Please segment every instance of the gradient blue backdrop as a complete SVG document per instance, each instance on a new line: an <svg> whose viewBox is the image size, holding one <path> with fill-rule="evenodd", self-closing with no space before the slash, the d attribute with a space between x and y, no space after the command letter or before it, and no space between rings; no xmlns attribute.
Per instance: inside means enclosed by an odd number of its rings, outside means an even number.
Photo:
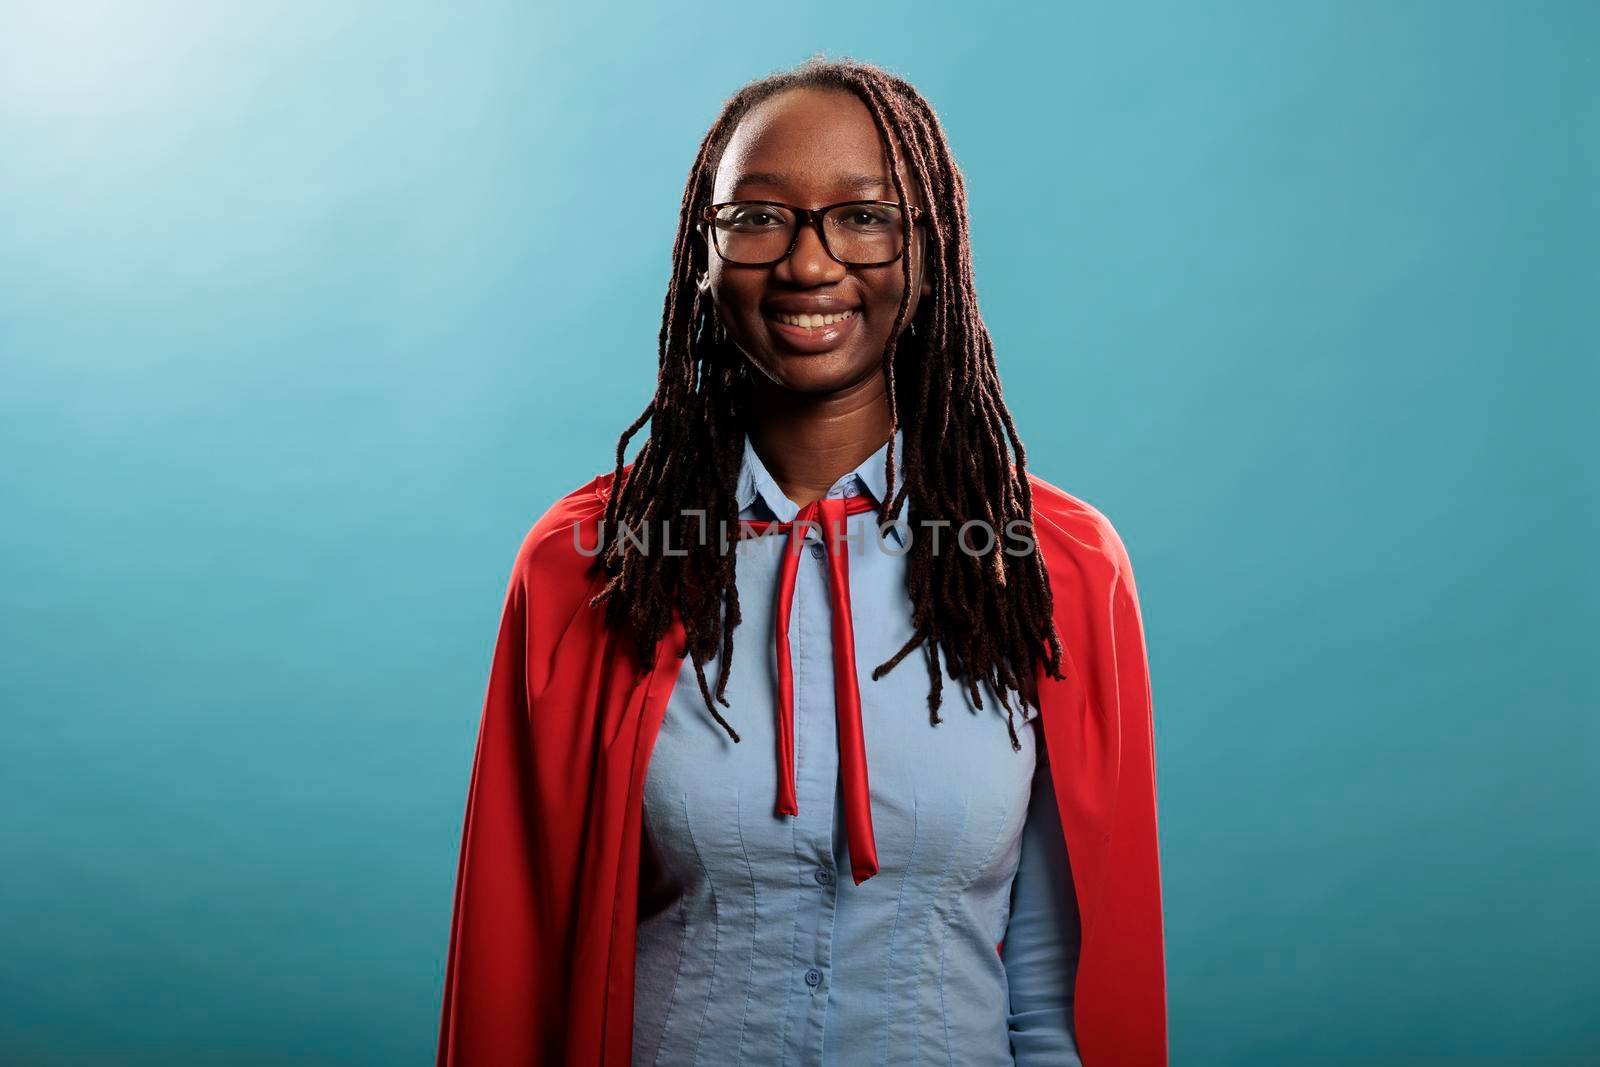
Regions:
<svg viewBox="0 0 1600 1067"><path fill-rule="evenodd" d="M649 398L674 223L688 166L721 101L745 80L821 51L880 62L917 83L939 110L969 183L978 285L1011 402L1037 472L1106 511L1129 545L1143 595L1156 699L1173 1057L1180 1065L1593 1063L1600 1054L1597 611L1595 435L1600 161L1600 4L1560 2L742 6L54 2L0 4L0 1059L25 1064L404 1064L431 1058L465 786L504 583L521 536L554 497L608 467L616 435Z"/></svg>

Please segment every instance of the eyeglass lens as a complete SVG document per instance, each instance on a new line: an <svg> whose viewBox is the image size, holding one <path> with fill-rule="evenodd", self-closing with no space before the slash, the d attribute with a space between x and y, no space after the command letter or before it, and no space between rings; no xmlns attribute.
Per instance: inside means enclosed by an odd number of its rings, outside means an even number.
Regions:
<svg viewBox="0 0 1600 1067"><path fill-rule="evenodd" d="M783 206L755 203L724 204L717 212L712 224L720 255L732 262L753 266L775 262L784 256L794 239L797 215ZM847 264L879 264L898 258L902 245L902 213L898 206L868 203L836 205L822 217L826 248L835 258Z"/></svg>

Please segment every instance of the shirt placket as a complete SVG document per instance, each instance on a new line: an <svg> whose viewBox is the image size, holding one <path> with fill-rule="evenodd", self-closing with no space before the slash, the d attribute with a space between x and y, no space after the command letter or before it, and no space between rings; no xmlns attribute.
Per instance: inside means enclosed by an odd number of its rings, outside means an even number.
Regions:
<svg viewBox="0 0 1600 1067"><path fill-rule="evenodd" d="M796 874L802 898L811 902L799 915L793 973L804 1022L796 1048L800 1064L822 1063L832 967L832 948L842 869L838 850L843 847L836 710L834 706L834 669L826 549L819 531L809 527L804 531L805 557L797 574L791 633L795 635L796 788L798 803ZM853 477L829 490L828 497L854 496Z"/></svg>

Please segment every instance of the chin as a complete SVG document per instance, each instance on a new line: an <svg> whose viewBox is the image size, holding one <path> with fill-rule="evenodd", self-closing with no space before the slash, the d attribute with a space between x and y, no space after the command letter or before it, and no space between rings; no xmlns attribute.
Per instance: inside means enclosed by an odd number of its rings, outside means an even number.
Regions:
<svg viewBox="0 0 1600 1067"><path fill-rule="evenodd" d="M866 367L842 353L827 353L812 355L783 353L767 355L760 361L764 375L777 386L799 393L823 393L839 391L857 383L877 369L879 363L875 359Z"/></svg>

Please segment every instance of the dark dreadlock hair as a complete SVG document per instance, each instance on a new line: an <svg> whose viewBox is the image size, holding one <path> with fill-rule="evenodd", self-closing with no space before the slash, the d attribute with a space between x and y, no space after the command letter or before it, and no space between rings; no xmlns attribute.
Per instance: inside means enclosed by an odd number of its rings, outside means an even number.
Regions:
<svg viewBox="0 0 1600 1067"><path fill-rule="evenodd" d="M701 210L709 204L721 156L741 119L757 104L785 90L806 87L848 91L866 103L889 156L899 202L909 203L902 167L924 192L931 232L929 269L935 292L921 307L913 336L900 341L912 293L911 254L902 257L906 286L883 358L891 429L880 523L892 521L909 495L909 524L945 520L953 532L970 520L983 520L995 531L1034 517L1024 449L1002 395L990 338L979 314L971 267L964 182L932 107L909 83L869 63L814 58L793 69L751 82L729 99L701 144L685 186L659 338L659 373L656 394L618 440L615 473L593 569L609 577L590 605L606 605L607 624L634 635L641 662L649 664L677 609L707 709L736 743L739 735L721 714L733 651L732 633L741 620L735 577L735 556L703 537L706 526L723 522L737 530L736 487L746 438L739 408L745 357L727 340L712 301L696 287L693 242ZM1052 677L1061 678L1062 647L1052 619L1052 597L1041 553L1010 556L1000 550L998 533L990 553L932 552L927 538L912 538L907 581L914 633L871 677L879 680L918 645L924 646L930 678L930 722L941 722L940 651L952 679L963 679L975 707L983 707L977 680L988 679L1006 710L1012 748L1020 748L1008 691L1018 692L1024 708L1038 704L1034 662L1041 654ZM610 536L621 527L665 531L684 554L628 551L629 538ZM652 430L625 475L623 459L628 442L648 420ZM896 491L894 430L903 427L905 484ZM720 653L723 668L713 695L703 665ZM696 545L685 509L706 513ZM911 213L902 214L904 248L913 248ZM912 402L901 412L899 382L908 382Z"/></svg>

